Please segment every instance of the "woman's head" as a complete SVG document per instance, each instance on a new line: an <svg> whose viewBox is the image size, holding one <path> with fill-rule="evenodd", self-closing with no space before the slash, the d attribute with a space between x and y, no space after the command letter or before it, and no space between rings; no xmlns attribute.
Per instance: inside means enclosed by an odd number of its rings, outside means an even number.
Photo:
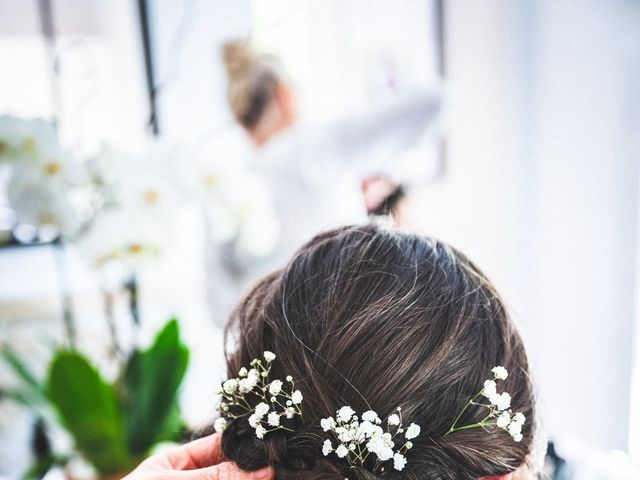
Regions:
<svg viewBox="0 0 640 480"><path fill-rule="evenodd" d="M524 345L507 314L504 304L486 277L462 254L440 242L421 236L391 232L374 226L347 227L321 234L303 246L285 268L264 278L235 310L227 331L233 337L232 350L228 355L229 376L236 376L239 369L267 350L278 354L272 368L274 379L292 375L304 396L303 409L304 419L293 433L274 431L258 441L245 417L232 422L223 435L224 453L248 471L273 463L278 478L317 479L352 479L377 478L368 470L352 467L335 456L322 456L322 441L329 436L320 427L320 419L333 415L341 406L350 405L359 413L373 408L384 419L400 405L406 422L419 423L422 432L407 455L408 464L401 473L387 468L378 478L474 479L511 473L526 462L533 445L534 400ZM500 386L512 395L512 408L526 415L522 442L516 443L505 430L476 428L444 435L495 365L505 366L510 375ZM473 407L467 410L458 424L467 425L481 421L486 415L484 407Z"/></svg>
<svg viewBox="0 0 640 480"><path fill-rule="evenodd" d="M235 40L225 44L223 48L223 57L228 79L227 98L232 111L236 119L249 133L257 144L261 144L268 140L273 134L295 122L297 114L295 98L280 64L276 58L270 55L258 54L253 51L246 40Z"/></svg>

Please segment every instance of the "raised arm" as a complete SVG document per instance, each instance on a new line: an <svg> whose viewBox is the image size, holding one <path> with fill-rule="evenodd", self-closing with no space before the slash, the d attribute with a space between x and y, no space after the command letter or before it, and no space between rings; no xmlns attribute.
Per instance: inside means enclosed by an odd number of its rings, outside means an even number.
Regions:
<svg viewBox="0 0 640 480"><path fill-rule="evenodd" d="M330 149L325 153L344 167L371 174L384 168L388 162L392 162L403 152L419 145L436 126L440 117L443 101L442 92L435 90L422 90L403 97L392 104L358 116L338 121L331 125L322 129L318 137L324 142L321 147Z"/></svg>

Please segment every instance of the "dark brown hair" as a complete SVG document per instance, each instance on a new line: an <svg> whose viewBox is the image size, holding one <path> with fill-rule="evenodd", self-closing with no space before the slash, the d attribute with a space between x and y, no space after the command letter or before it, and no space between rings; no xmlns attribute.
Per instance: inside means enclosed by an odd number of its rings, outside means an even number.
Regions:
<svg viewBox="0 0 640 480"><path fill-rule="evenodd" d="M230 378L266 350L277 353L272 369L273 379L292 375L305 398L302 405L304 417L293 433L275 430L260 441L244 417L232 422L223 434L223 452L247 471L273 464L278 479L447 479L468 480L510 473L525 463L532 447L534 403L525 348L497 292L479 269L464 255L441 242L426 237L388 231L375 226L345 227L321 234L302 247L286 267L262 279L237 308L227 328L232 351L228 353L228 371ZM320 451L326 435L319 426L320 419L332 415L343 405L351 405L359 414L371 408L385 418L400 405L405 421L419 423L422 432L407 455L407 465L401 473L389 468L376 475L363 468L354 468L334 455L324 457ZM513 409L526 415L522 442L516 443L505 431L492 426L445 434L472 395L478 392L497 364L507 368L510 377L499 385L511 394ZM480 406L468 409L458 425L477 423L485 417L486 410Z"/></svg>

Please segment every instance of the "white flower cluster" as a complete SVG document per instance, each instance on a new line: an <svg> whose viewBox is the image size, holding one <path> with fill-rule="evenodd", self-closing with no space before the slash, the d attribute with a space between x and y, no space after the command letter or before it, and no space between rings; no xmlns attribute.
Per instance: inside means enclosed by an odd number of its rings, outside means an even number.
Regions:
<svg viewBox="0 0 640 480"><path fill-rule="evenodd" d="M510 408L511 404L511 396L508 392L497 393L497 381L507 380L508 374L507 370L501 366L497 366L492 369L493 378L485 381L482 389L469 401L447 433L448 434L456 431L479 427L485 428L489 426L496 426L507 431L511 436L515 442L519 442L523 439L522 428L526 419L525 415L519 412L514 414ZM488 414L483 421L478 423L461 427L456 426L457 422L470 405L482 406L489 410ZM483 397L487 399L489 403L480 403L476 401L479 397Z"/></svg>
<svg viewBox="0 0 640 480"><path fill-rule="evenodd" d="M345 458L351 465L364 467L367 459L371 454L375 459L374 474L383 462L393 459L393 468L401 472L407 462L405 453L414 446L411 440L417 437L420 433L420 427L414 423L410 424L406 429L402 426L401 408L396 409L398 413L391 414L384 423L386 430L381 426L383 422L375 411L371 410L364 412L359 419L354 410L350 406L345 406L336 411L336 418L330 417L321 420L320 424L324 432L332 432L338 442L335 448L330 438L324 441L322 452L326 456L333 452L340 458ZM397 450L393 451L397 444Z"/></svg>
<svg viewBox="0 0 640 480"><path fill-rule="evenodd" d="M81 233L99 206L97 188L85 164L61 144L53 125L42 120L26 120L6 115L0 115L0 164L6 172L6 185L3 189L9 206L15 213L17 226L27 228L17 228L14 233L20 241L32 242L37 236L41 240L54 240L59 234L71 240Z"/></svg>
<svg viewBox="0 0 640 480"><path fill-rule="evenodd" d="M263 439L265 434L278 429L292 431L292 429L282 423L282 419L292 420L297 414L302 418L301 404L303 397L300 391L294 389L294 382L291 376L286 376L286 382L291 386L288 394L283 387L285 383L280 379L269 380L271 364L276 357L274 353L265 350L263 355L265 363L260 359L252 360L250 370L244 367L240 369L238 378L228 379L223 383L218 392L223 400L220 405L221 417L216 420L214 427L217 432L225 431L229 421L248 415L248 421L258 438ZM261 400L254 408L250 405L256 400Z"/></svg>
<svg viewBox="0 0 640 480"><path fill-rule="evenodd" d="M496 426L505 430L509 433L516 442L520 442L523 437L521 431L526 419L524 415L520 412L513 414L510 408L511 404L511 396L508 392L497 393L497 381L506 380L508 373L504 367L498 366L491 369L494 375L493 379L485 381L482 394L490 403L490 405L485 405L490 411L489 416L496 420Z"/></svg>

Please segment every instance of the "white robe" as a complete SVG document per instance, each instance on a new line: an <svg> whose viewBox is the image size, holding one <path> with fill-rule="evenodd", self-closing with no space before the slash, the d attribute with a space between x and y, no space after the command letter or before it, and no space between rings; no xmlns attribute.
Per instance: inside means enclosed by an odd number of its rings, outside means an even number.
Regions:
<svg viewBox="0 0 640 480"><path fill-rule="evenodd" d="M367 216L361 186L361 181L372 175L383 175L403 184L421 182L429 170L428 159L417 156L403 156L403 152L416 147L430 138L441 112L442 97L438 91L422 91L381 109L320 127L294 126L278 134L262 147L253 150L247 168L267 184L275 217L275 229L250 227L251 235L275 235L272 249L259 257L242 248L239 242L233 240L211 249L208 256L208 290L215 321L222 325L233 308L254 281L270 271L284 266L298 248L321 231L345 225L366 222Z"/></svg>
<svg viewBox="0 0 640 480"><path fill-rule="evenodd" d="M257 151L251 165L266 181L270 189L279 224L277 244L268 263L274 267L283 265L299 247L323 230L366 221L367 217L361 186L362 180L373 175L383 175L404 184L417 182L424 178L428 160L417 157L403 157L402 153L415 147L429 136L441 110L441 97L437 92L425 91L404 98L400 101L384 108L360 116L339 121L327 126L316 128L294 126L279 134Z"/></svg>

